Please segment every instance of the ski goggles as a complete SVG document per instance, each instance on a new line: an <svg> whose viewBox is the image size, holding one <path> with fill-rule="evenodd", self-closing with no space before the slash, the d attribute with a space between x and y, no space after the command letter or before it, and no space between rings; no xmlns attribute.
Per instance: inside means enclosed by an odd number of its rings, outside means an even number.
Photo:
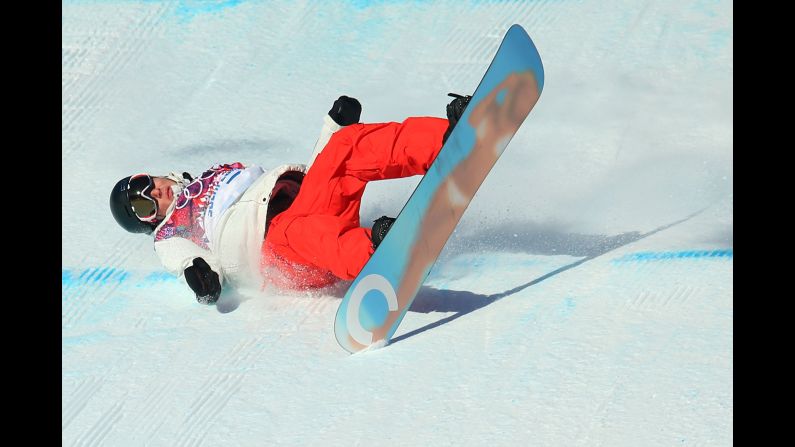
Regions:
<svg viewBox="0 0 795 447"><path fill-rule="evenodd" d="M133 211L137 218L144 222L150 222L156 219L158 207L156 200L149 195L154 187L154 183L152 177L147 174L137 174L130 177L128 184L127 197Z"/></svg>

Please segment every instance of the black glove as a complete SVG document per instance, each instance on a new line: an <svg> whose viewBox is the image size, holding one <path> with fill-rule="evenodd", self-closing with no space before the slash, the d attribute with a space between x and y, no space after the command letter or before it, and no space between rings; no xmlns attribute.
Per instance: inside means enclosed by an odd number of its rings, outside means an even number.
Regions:
<svg viewBox="0 0 795 447"><path fill-rule="evenodd" d="M464 96L452 93L448 93L448 96L455 98L446 107L446 111L449 123L448 127L443 137L443 144L444 144L455 126L465 110L472 97L469 95Z"/></svg>
<svg viewBox="0 0 795 447"><path fill-rule="evenodd" d="M196 295L197 301L202 304L214 304L219 298L221 291L221 287L218 274L212 270L203 258L198 257L193 260L193 265L186 268L184 273L187 283Z"/></svg>
<svg viewBox="0 0 795 447"><path fill-rule="evenodd" d="M361 105L357 99L343 95L336 100L328 114L338 125L345 126L358 123L361 115Z"/></svg>

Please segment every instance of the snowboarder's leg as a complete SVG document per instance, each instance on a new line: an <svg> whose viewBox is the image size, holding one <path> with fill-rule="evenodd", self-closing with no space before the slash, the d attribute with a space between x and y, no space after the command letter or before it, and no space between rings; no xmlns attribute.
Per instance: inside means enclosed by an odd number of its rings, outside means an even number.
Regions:
<svg viewBox="0 0 795 447"><path fill-rule="evenodd" d="M344 165L346 174L365 181L369 181L400 178L425 174L443 146L442 139L449 123L447 119L428 117L412 117L400 123L395 122L375 124L356 124L337 132L338 140L332 138L324 150L333 149L332 145L340 144L351 147L351 155Z"/></svg>
<svg viewBox="0 0 795 447"><path fill-rule="evenodd" d="M348 222L350 228L358 227L360 204L367 181L411 176L426 173L442 146L441 139L449 123L446 119L425 117L407 119L403 123L357 124L349 126L335 133L320 153L305 177L297 197L285 213L296 216L325 215L336 216Z"/></svg>

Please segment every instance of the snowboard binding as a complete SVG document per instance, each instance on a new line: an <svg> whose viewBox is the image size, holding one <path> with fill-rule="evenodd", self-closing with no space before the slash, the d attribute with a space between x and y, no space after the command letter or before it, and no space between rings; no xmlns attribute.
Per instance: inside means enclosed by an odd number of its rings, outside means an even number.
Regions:
<svg viewBox="0 0 795 447"><path fill-rule="evenodd" d="M453 129L464 112L472 97L471 95L461 95L453 93L448 93L448 96L455 98L446 106L446 111L449 124L447 129L443 137L443 145L451 133Z"/></svg>

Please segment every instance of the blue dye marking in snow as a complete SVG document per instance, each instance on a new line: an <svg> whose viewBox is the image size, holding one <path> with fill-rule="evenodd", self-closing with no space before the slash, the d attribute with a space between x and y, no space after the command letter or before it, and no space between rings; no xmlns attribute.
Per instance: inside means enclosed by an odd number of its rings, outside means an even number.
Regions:
<svg viewBox="0 0 795 447"><path fill-rule="evenodd" d="M117 275L117 282L120 283L121 283L127 280L127 279L130 275L130 273L125 271L120 271Z"/></svg>
<svg viewBox="0 0 795 447"><path fill-rule="evenodd" d="M113 268L108 268L106 273L100 278L99 277L99 281L103 283L103 284L107 282L107 279L117 270Z"/></svg>
<svg viewBox="0 0 795 447"><path fill-rule="evenodd" d="M643 262L664 260L685 259L718 258L733 258L733 249L720 249L718 250L695 250L683 251L661 252L641 252L626 255L612 261L613 263L634 262Z"/></svg>
<svg viewBox="0 0 795 447"><path fill-rule="evenodd" d="M91 283L98 283L105 284L110 280L115 280L118 282L122 282L129 276L128 272L109 267L103 268L89 268L82 270L79 276L75 277L75 274L72 270L62 269L62 286L66 287Z"/></svg>
<svg viewBox="0 0 795 447"><path fill-rule="evenodd" d="M99 268L89 268L84 271L80 276L81 282L86 283L91 282L96 274L99 270Z"/></svg>
<svg viewBox="0 0 795 447"><path fill-rule="evenodd" d="M216 13L225 9L237 6L242 3L242 0L228 0L224 1L200 0L181 0L175 12L175 14L184 21L190 20L196 16L201 14Z"/></svg>
<svg viewBox="0 0 795 447"><path fill-rule="evenodd" d="M149 283L169 281L175 281L177 277L175 277L169 273L165 272L153 272L146 276L143 281L145 283Z"/></svg>
<svg viewBox="0 0 795 447"><path fill-rule="evenodd" d="M128 271L110 267L98 268L85 268L76 277L76 270L68 269L62 269L62 287L66 288L91 284L123 283L129 280L133 275ZM176 277L166 272L152 272L138 281L137 285L141 286L149 284L176 281Z"/></svg>
<svg viewBox="0 0 795 447"><path fill-rule="evenodd" d="M393 4L428 4L431 2L428 0L416 0L412 1L400 0L351 0L348 4L358 9L364 9L372 7Z"/></svg>
<svg viewBox="0 0 795 447"><path fill-rule="evenodd" d="M78 281L82 280L85 275L90 269L87 269L83 271L77 279Z"/></svg>
<svg viewBox="0 0 795 447"><path fill-rule="evenodd" d="M421 5L432 5L434 0L351 0L346 3L358 9L362 9L386 5L402 4ZM474 6L481 4L515 3L517 0L471 0L469 3Z"/></svg>
<svg viewBox="0 0 795 447"><path fill-rule="evenodd" d="M104 274L111 268L107 267L100 269L99 270L99 267L93 276L92 282L96 283L101 281Z"/></svg>

